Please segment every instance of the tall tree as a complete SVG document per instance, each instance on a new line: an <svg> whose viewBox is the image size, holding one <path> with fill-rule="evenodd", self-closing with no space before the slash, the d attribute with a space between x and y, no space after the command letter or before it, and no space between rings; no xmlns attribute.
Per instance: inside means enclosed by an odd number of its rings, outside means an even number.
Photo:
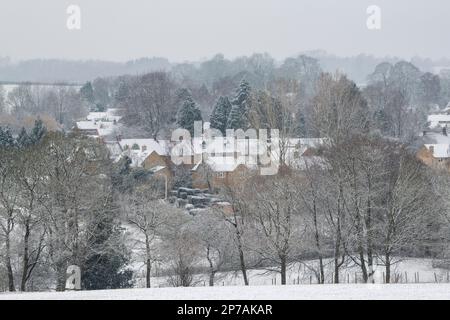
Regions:
<svg viewBox="0 0 450 320"><path fill-rule="evenodd" d="M214 128L220 130L225 136L226 131L228 118L231 111L232 106L227 97L225 97L221 96L217 102L213 110L210 121L211 125L211 128Z"/></svg>
<svg viewBox="0 0 450 320"><path fill-rule="evenodd" d="M202 121L202 117L201 113L192 97L193 96L188 95L183 102L177 114L177 125L182 128L188 130L192 137L194 134L194 121Z"/></svg>
<svg viewBox="0 0 450 320"><path fill-rule="evenodd" d="M240 84L236 92L236 96L232 102L232 107L228 118L227 125L227 129L247 129L248 125L247 114L250 108L251 96L251 88L248 82L243 79Z"/></svg>

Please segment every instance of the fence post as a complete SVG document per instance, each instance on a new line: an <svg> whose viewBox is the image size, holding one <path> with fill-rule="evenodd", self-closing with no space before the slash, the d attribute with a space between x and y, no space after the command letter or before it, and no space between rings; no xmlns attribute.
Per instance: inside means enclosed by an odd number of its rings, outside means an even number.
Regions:
<svg viewBox="0 0 450 320"><path fill-rule="evenodd" d="M310 284L312 284L312 276L310 274Z"/></svg>
<svg viewBox="0 0 450 320"><path fill-rule="evenodd" d="M349 274L347 272L347 283L350 283Z"/></svg>
<svg viewBox="0 0 450 320"><path fill-rule="evenodd" d="M435 282L438 283L438 281L436 273L434 271L434 274Z"/></svg>
<svg viewBox="0 0 450 320"><path fill-rule="evenodd" d="M405 282L408 283L408 275L406 271L405 272Z"/></svg>

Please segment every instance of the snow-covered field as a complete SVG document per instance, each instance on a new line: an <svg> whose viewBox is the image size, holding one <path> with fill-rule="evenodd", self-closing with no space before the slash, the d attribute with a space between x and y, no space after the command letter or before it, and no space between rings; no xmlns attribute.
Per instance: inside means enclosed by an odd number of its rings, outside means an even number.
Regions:
<svg viewBox="0 0 450 320"><path fill-rule="evenodd" d="M328 284L324 285L257 286L245 287L241 286L219 287L162 288L88 291L56 293L57 292L39 293L28 293L0 294L0 300L20 299L24 300L251 300L255 299L262 300L343 300L350 299L354 300L417 299L424 300L428 299L445 300L450 299L450 284L390 284L386 285L344 284Z"/></svg>
<svg viewBox="0 0 450 320"><path fill-rule="evenodd" d="M434 268L432 264L432 259L410 258L404 258L396 264L392 266L391 275L391 282L406 283L432 283L436 282L443 283L450 283L450 271L445 269L438 268ZM303 264L296 263L290 266L287 273L287 284L302 284L306 285L317 283L314 273ZM263 286L280 285L281 278L278 272L259 269L248 270L248 276L251 286ZM244 285L242 274L238 271L234 272L220 272L216 274L215 281L215 286L240 286ZM353 265L341 270L340 275L340 283L355 283L355 277L357 283L362 283L362 276L359 267ZM142 264L134 264L134 270L136 277L136 287L141 288L145 287L145 272ZM168 277L151 277L152 287L169 287ZM208 285L208 274L196 274L192 286L203 286ZM385 268L380 265L375 267L374 281L379 284L383 283ZM332 283L333 272L331 261L326 261L326 274L326 283ZM317 261L304 261L309 267L313 267L317 265Z"/></svg>

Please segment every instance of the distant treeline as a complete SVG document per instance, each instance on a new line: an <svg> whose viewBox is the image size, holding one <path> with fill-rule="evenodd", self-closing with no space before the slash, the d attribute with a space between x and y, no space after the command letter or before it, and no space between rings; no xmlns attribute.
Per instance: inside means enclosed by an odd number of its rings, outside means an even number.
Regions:
<svg viewBox="0 0 450 320"><path fill-rule="evenodd" d="M258 54L248 57L239 57L235 59L226 59L222 54L218 54L208 60L179 63L170 62L168 59L159 57L142 58L125 62L117 62L97 60L85 60L39 59L22 61L14 63L8 58L0 58L0 82L25 82L52 83L56 82L81 83L92 80L98 77L109 77L123 75L132 75L143 74L156 71L170 71L180 74L190 73L196 71L201 74L203 69L219 61L228 66L234 66L230 70L242 72L250 71L245 68L245 61L259 55L269 57L268 54ZM392 57L376 57L364 54L350 57L341 57L321 51L309 51L301 54L317 59L322 69L326 72L334 72L338 70L346 74L352 80L358 84L365 84L368 76L380 62L386 62L395 63L403 59ZM426 72L436 72L443 69L450 69L450 59L443 59L436 61L419 57L413 57L410 62ZM285 64L288 59L278 62L274 60L275 64Z"/></svg>

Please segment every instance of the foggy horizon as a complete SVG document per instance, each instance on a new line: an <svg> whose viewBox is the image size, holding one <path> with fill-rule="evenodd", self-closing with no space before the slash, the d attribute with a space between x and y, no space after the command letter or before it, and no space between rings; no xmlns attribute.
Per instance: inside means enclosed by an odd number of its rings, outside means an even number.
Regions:
<svg viewBox="0 0 450 320"><path fill-rule="evenodd" d="M35 59L96 60L123 62L146 57L163 57L174 63L202 61L222 52L227 59L266 52L279 61L303 52L322 50L339 57L351 57L363 54L378 57L396 57L408 60L416 56L436 60L450 57L450 43L443 41L443 34L450 26L447 15L450 11L450 3L444 0L414 1L399 0L394 2L385 0L350 0L340 3L330 0L313 1L309 0L296 1L248 0L243 3L236 0L221 2L201 0L186 1L176 0L163 1L159 0L146 1L136 0L113 4L105 0L89 1L85 0L67 1L44 0L34 3L22 0L0 4L0 38L2 42L0 57L10 57L14 62ZM66 26L67 15L66 10L73 3L81 8L81 30L68 30ZM368 15L366 10L371 4L381 7L381 30L369 30L366 25Z"/></svg>

